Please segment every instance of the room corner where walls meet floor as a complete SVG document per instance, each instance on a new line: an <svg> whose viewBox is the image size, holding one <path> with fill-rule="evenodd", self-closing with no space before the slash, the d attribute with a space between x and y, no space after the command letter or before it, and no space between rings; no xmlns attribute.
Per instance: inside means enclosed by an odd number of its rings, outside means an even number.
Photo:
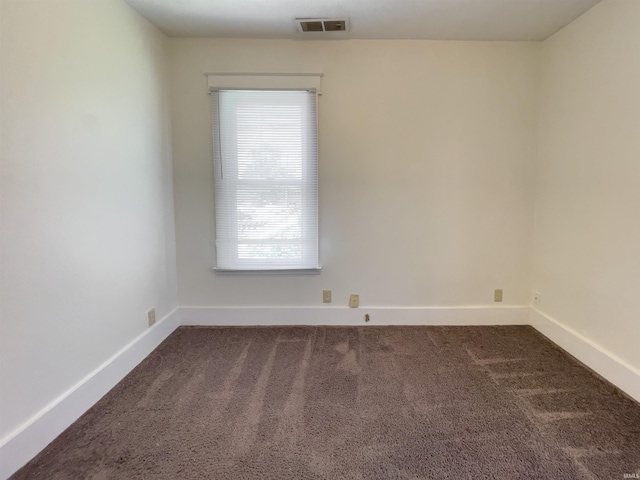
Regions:
<svg viewBox="0 0 640 480"><path fill-rule="evenodd" d="M369 308L365 309L300 307L280 308L272 307L258 308L199 308L183 307L175 310L135 340L95 371L35 416L0 445L0 478L5 479L25 464L83 414L180 326L260 326L305 325L384 326L419 325L425 326L530 325L542 334L635 400L640 402L640 373L609 352L535 309L527 306L490 307L457 307ZM370 314L371 322L365 324L362 317L365 312Z"/></svg>
<svg viewBox="0 0 640 480"><path fill-rule="evenodd" d="M129 373L172 333L181 325L179 309L175 308L169 315L164 317L75 385L50 403L16 430L0 441L0 479L4 480L25 464L74 422Z"/></svg>
<svg viewBox="0 0 640 480"><path fill-rule="evenodd" d="M629 399L530 326L359 326L181 327L111 391L12 478L16 480L51 477L132 478L143 476L169 480L202 477L232 480L239 478L387 479L392 478L489 478L550 479L621 478L624 473L639 471L640 451L637 447L640 404Z"/></svg>

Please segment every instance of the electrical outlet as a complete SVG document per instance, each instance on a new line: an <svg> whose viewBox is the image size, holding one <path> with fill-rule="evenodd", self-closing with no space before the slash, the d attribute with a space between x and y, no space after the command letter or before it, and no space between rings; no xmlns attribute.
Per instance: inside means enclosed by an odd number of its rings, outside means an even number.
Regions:
<svg viewBox="0 0 640 480"><path fill-rule="evenodd" d="M538 305L540 304L541 300L541 296L540 292L533 292L533 304Z"/></svg>
<svg viewBox="0 0 640 480"><path fill-rule="evenodd" d="M354 308L360 307L359 306L359 295L357 294L351 294L350 296L349 303L349 307Z"/></svg>
<svg viewBox="0 0 640 480"><path fill-rule="evenodd" d="M323 303L332 303L332 291L330 290L323 290Z"/></svg>
<svg viewBox="0 0 640 480"><path fill-rule="evenodd" d="M148 316L148 325L151 326L155 324L156 320L156 318L155 309L152 309L147 312Z"/></svg>
<svg viewBox="0 0 640 480"><path fill-rule="evenodd" d="M501 289L495 289L494 292L494 302L502 302L503 298L503 290Z"/></svg>

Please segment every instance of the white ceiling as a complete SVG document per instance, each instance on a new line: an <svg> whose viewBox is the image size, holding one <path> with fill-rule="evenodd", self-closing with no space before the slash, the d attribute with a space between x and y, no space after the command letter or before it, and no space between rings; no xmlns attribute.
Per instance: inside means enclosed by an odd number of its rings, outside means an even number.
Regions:
<svg viewBox="0 0 640 480"><path fill-rule="evenodd" d="M265 38L316 39L322 38L472 40L544 40L592 7L601 0L125 0L136 10L168 35L178 37ZM347 32L315 33L306 34L298 33L293 19L297 17L351 17L351 30Z"/></svg>

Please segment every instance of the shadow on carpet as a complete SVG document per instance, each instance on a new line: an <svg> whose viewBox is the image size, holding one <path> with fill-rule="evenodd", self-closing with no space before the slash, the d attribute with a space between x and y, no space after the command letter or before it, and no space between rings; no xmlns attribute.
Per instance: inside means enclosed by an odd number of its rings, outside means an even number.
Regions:
<svg viewBox="0 0 640 480"><path fill-rule="evenodd" d="M182 327L165 340L148 358L34 459L11 478L16 479L356 479L623 479L625 474L640 474L640 407L528 326L498 326L494 327L296 327L214 328Z"/></svg>

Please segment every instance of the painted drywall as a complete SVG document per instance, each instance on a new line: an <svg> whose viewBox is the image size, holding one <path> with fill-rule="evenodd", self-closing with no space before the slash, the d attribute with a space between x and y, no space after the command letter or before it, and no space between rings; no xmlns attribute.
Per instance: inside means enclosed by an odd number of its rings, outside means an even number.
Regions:
<svg viewBox="0 0 640 480"><path fill-rule="evenodd" d="M169 104L165 51L166 37L122 1L53 1L3 0L1 16L1 209L0 442L4 442L60 396L147 329L147 309L154 307L160 320L177 306Z"/></svg>
<svg viewBox="0 0 640 480"><path fill-rule="evenodd" d="M528 305L530 297L530 266L533 205L533 161L535 149L537 90L537 44L521 43L405 41L325 41L169 39L179 297L180 306L322 306L322 289L332 289L334 306L347 306L349 293L360 293L360 306L436 306L493 305L493 288L504 288L504 305ZM226 275L213 273L215 236L210 103L206 87L205 72L323 72L323 94L319 100L319 177L320 261L323 267L320 275Z"/></svg>
<svg viewBox="0 0 640 480"><path fill-rule="evenodd" d="M638 313L638 290L640 283L640 223L637 218L640 198L640 76L640 2L633 0L608 0L599 4L543 44L541 72L541 91L535 218L533 287L541 293L540 311L640 370L640 323Z"/></svg>

